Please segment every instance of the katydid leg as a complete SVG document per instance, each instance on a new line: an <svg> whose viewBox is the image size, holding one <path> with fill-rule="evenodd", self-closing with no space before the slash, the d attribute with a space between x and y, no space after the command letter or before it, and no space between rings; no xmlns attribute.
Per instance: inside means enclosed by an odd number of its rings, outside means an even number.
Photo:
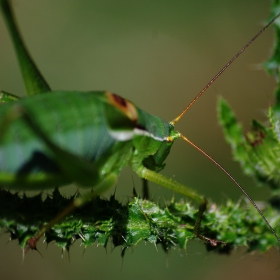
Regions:
<svg viewBox="0 0 280 280"><path fill-rule="evenodd" d="M199 204L199 209L194 227L194 235L198 238L216 247L218 243L226 244L224 242L209 238L201 235L200 231L203 215L207 207L207 200L198 194L192 189L185 186L176 181L148 169L143 166L137 167L134 166L137 174L144 179L151 181L167 188L177 193L183 194L185 196L190 198L195 201Z"/></svg>
<svg viewBox="0 0 280 280"><path fill-rule="evenodd" d="M183 194L185 196L190 198L200 204L204 202L205 199L202 197L192 189L187 187L172 179L164 176L151 170L150 170L143 166L132 166L133 170L142 178L160 185L165 187L177 193Z"/></svg>
<svg viewBox="0 0 280 280"><path fill-rule="evenodd" d="M47 92L51 90L48 84L44 78L41 74L26 48L22 38L21 37L13 13L9 0L0 0L0 3L3 16L5 20L12 39L13 44L17 55L21 70L22 75L24 82L26 90L28 96L42 93Z"/></svg>
<svg viewBox="0 0 280 280"><path fill-rule="evenodd" d="M142 181L142 198L148 200L149 200L149 193L148 180L147 180L143 178Z"/></svg>

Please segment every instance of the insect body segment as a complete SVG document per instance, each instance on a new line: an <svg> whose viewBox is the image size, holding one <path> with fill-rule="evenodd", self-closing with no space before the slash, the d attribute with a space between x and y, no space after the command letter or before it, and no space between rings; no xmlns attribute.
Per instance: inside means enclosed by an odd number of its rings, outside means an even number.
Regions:
<svg viewBox="0 0 280 280"><path fill-rule="evenodd" d="M111 99L116 99L116 95L106 92L54 92L50 94L46 94L20 100L20 101L2 105L0 109L0 117L3 121L8 113L16 106L20 106L54 145L68 152L89 162L98 172L97 178L89 178L87 186L93 186L99 183L111 173L118 175L121 170L132 161L134 166L141 165L145 158L152 160L160 169L168 153L171 146L166 140L172 128L168 123L157 117L148 114L122 98L117 99L129 104L128 113L116 106L112 106ZM24 186L25 189L33 188L50 187L71 183L71 179L63 169L57 158L56 151L48 146L27 123L23 117L15 119L2 135L0 150L0 185L11 188L18 188ZM146 167L151 166L147 159ZM75 178L78 183L80 178ZM149 124L152 120L153 125Z"/></svg>

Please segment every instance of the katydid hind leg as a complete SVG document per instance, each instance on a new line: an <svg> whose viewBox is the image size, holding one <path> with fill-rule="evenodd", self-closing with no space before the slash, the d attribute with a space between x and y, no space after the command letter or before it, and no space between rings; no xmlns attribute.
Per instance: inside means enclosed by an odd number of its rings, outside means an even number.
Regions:
<svg viewBox="0 0 280 280"><path fill-rule="evenodd" d="M35 63L31 57L27 49L26 48L17 26L11 6L10 0L0 0L0 7L7 26L9 32L11 36L17 56L21 71L25 86L27 95L33 95L51 91L50 87L38 69Z"/></svg>

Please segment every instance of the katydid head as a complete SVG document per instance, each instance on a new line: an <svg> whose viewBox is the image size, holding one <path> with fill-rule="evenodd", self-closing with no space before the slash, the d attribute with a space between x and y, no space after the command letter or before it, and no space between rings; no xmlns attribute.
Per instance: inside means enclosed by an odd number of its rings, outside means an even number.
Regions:
<svg viewBox="0 0 280 280"><path fill-rule="evenodd" d="M144 166L151 170L158 172L162 170L165 166L164 162L167 157L169 154L171 148L175 140L181 137L180 133L176 131L174 131L174 127L170 125L170 132L166 138L162 141L158 141L156 142L160 143L155 153L152 154L145 158L143 161Z"/></svg>
<svg viewBox="0 0 280 280"><path fill-rule="evenodd" d="M174 127L175 125L184 115L195 103L206 91L218 78L244 51L271 25L280 15L278 14L264 27L246 44L228 61L225 65L208 83L195 97L183 111L174 119L169 124ZM235 184L243 193L251 203L258 212L271 231L280 244L280 239L265 217L261 210L258 207L254 201L244 189L233 177L230 173L209 155L199 147L182 134L179 134L179 137L188 143L200 152L209 159L225 173Z"/></svg>

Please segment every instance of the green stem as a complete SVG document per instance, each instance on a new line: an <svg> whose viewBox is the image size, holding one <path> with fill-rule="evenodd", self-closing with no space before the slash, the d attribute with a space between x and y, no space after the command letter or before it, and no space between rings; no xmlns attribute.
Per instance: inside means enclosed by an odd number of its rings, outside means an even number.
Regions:
<svg viewBox="0 0 280 280"><path fill-rule="evenodd" d="M149 242L155 245L161 245L166 251L174 247L185 249L189 241L194 239L200 240L195 228L195 223L199 214L197 207L185 202L166 202L164 207L160 207L157 203L137 198L123 205L114 196L113 195L109 200L98 198L84 207L77 210L47 231L44 238L47 243L54 241L58 247L69 249L75 240L80 239L82 244L86 247L96 244L106 247L109 240L113 242L114 246L120 246L124 248L137 245L141 241ZM267 251L270 247L277 246L277 241L253 207L249 203L245 202L241 205L229 201L220 207L210 203L201 220L200 234L205 238L203 242L208 250L216 249L216 252L228 252L236 247L245 246L250 250ZM22 196L3 190L0 193L0 228L11 233L11 239L18 239L19 245L24 249L28 243L28 249L35 249L38 240L36 234L51 221L53 217L73 201L73 197L65 198L56 190L42 201L42 194L32 197ZM280 217L277 211L268 205L264 212L267 218L276 230L277 234L280 234L280 228L275 225L280 225ZM214 242L209 245L209 240L220 241L219 245ZM224 246L221 241L226 242Z"/></svg>

